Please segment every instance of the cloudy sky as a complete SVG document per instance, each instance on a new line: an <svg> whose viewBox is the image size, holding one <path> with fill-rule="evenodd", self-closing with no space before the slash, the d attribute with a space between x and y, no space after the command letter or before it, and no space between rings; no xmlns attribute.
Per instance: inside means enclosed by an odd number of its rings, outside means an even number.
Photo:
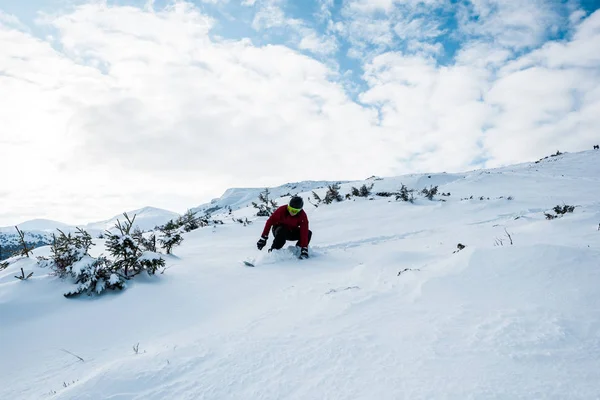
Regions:
<svg viewBox="0 0 600 400"><path fill-rule="evenodd" d="M557 151L585 151L600 142L600 13L598 0L198 0L189 2L129 0L90 1L76 0L0 0L0 227L33 218L48 218L70 223L89 222L148 205L180 212L221 195L229 187L262 187L302 180L362 179L372 175L387 176L413 172L459 171L533 160Z"/></svg>

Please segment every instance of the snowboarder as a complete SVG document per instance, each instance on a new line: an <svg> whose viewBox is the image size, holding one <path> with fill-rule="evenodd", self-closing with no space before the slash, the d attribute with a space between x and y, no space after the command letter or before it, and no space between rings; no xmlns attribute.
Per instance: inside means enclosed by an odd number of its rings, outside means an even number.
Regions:
<svg viewBox="0 0 600 400"><path fill-rule="evenodd" d="M288 240L297 240L296 246L301 247L300 259L308 258L308 246L311 239L312 233L309 229L309 223L307 215L303 209L303 199L298 196L293 196L290 200L288 205L281 206L270 216L266 222L260 239L257 243L258 250L262 250L265 245L266 245L271 227L273 232L274 238L272 245L268 252L270 252L274 249L281 249Z"/></svg>

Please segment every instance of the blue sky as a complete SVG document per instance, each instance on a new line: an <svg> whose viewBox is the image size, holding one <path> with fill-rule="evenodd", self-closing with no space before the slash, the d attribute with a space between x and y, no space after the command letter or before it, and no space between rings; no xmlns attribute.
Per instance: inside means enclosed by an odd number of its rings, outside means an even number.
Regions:
<svg viewBox="0 0 600 400"><path fill-rule="evenodd" d="M188 1L215 19L216 23L212 30L211 35L231 39L250 38L256 45L277 44L287 45L311 56L335 63L341 73L349 73L354 84L364 91L361 59L349 55L349 51L357 46L349 36L331 29L331 23L343 23L353 19L357 11L349 10L351 1L337 0L305 0L299 1L257 0L251 5L242 5L243 1L201 0ZM432 37L419 37L418 42L441 46L439 52L431 54L439 65L450 65L454 63L456 53L463 43L475 39L494 41L493 34L467 33L458 28L463 18L475 23L483 17L478 14L474 3L465 0L429 1L373 1L372 3L391 3L393 11L373 6L374 10L365 16L371 20L385 23L398 21L397 15L412 19L425 19L430 26L435 26L440 32ZM300 22L308 29L314 30L317 34L334 38L337 48L324 56L298 47L298 32L284 23L262 31L253 26L253 21L264 6L269 3L274 4L281 10L284 18ZM564 40L571 32L568 25L569 15L578 8L588 15L600 8L600 0L561 0L557 1L535 1L529 2L551 10L558 18L547 26L540 38L534 45L513 49L513 59L549 40ZM49 25L35 23L41 13L55 13L61 10L67 10L88 2L84 0L32 0L26 1L0 0L0 10L16 16L38 35L42 36L54 32ZM392 50L411 55L419 51L409 46L411 41L394 34L387 45L377 45L367 39L360 42L364 53L379 53ZM126 6L143 7L148 5L148 0L108 0L105 4ZM152 5L156 10L167 7L174 2L168 0L153 0ZM494 13L499 7L490 1L488 6ZM513 30L522 30L524 26L514 25ZM530 12L524 8L523 13Z"/></svg>
<svg viewBox="0 0 600 400"><path fill-rule="evenodd" d="M265 186L300 180L349 179L418 172L457 171L534 160L554 152L586 149L597 143L600 123L600 14L598 1L508 0L215 0L177 1L0 0L0 103L2 171L26 158L27 185L18 177L9 178L10 191L0 195L10 211L0 212L0 225L38 216L83 222L150 205L180 211L216 197L229 187ZM52 180L39 175L42 169Z"/></svg>

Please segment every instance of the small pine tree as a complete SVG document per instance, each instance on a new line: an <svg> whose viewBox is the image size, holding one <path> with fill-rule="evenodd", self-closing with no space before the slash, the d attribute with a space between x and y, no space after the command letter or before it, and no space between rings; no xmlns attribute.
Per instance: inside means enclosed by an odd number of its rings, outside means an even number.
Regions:
<svg viewBox="0 0 600 400"><path fill-rule="evenodd" d="M96 259L87 256L78 268L73 270L75 278L75 283L79 285L75 290L65 293L64 296L68 298L77 296L84 293L90 294L99 294L107 289L116 290L121 290L125 288L125 280L120 276L118 272L114 271L114 265L105 257L101 256Z"/></svg>
<svg viewBox="0 0 600 400"><path fill-rule="evenodd" d="M265 188L265 190L259 194L258 198L260 203L252 202L252 205L259 210L256 215L259 216L267 216L267 217L271 216L277 207L277 203L273 200L269 198L270 192L268 188Z"/></svg>
<svg viewBox="0 0 600 400"><path fill-rule="evenodd" d="M179 217L176 223L178 226L182 227L185 232L189 232L193 230L197 229L202 225L196 216L197 211L188 210L185 214Z"/></svg>
<svg viewBox="0 0 600 400"><path fill-rule="evenodd" d="M412 189L409 190L404 184L401 184L401 188L398 194L396 194L396 200L401 200L407 202L413 203L414 201L414 196L413 194L414 190Z"/></svg>
<svg viewBox="0 0 600 400"><path fill-rule="evenodd" d="M138 260L139 263L144 270L150 275L154 275L159 268L164 268L166 263L164 259L158 254L151 252L144 252Z"/></svg>
<svg viewBox="0 0 600 400"><path fill-rule="evenodd" d="M360 196L363 197L368 197L371 193L371 191L374 185L372 182L371 185L367 186L364 184L361 186L360 191Z"/></svg>
<svg viewBox="0 0 600 400"><path fill-rule="evenodd" d="M119 231L114 233L109 231L106 232L107 241L106 242L106 247L114 259L114 266L119 270L123 270L124 275L127 279L131 276L136 274L141 269L137 261L142 252L136 241L132 236L131 230L136 216L135 214L131 220L125 212L124 215L126 220L122 223L118 218L115 227Z"/></svg>
<svg viewBox="0 0 600 400"><path fill-rule="evenodd" d="M19 235L20 244L21 248L17 251L17 255L29 257L29 255L33 249L33 247L29 246L26 241L23 232L19 230L19 229L16 225L15 227Z"/></svg>
<svg viewBox="0 0 600 400"><path fill-rule="evenodd" d="M323 200L320 197L315 191L312 191L313 198L316 200L316 204L312 203L310 203L316 206L314 207L318 207Z"/></svg>
<svg viewBox="0 0 600 400"><path fill-rule="evenodd" d="M176 246L181 244L184 239L179 231L176 223L171 220L161 227L159 229L161 233L161 236L158 240L165 250L167 254L172 254L172 248Z"/></svg>
<svg viewBox="0 0 600 400"><path fill-rule="evenodd" d="M372 182L371 185L367 186L368 185L364 184L359 188L353 187L351 188L351 192L352 196L361 197L368 197L371 193L371 191L374 185Z"/></svg>
<svg viewBox="0 0 600 400"><path fill-rule="evenodd" d="M567 213L571 213L574 212L575 206L569 205L565 205L563 204L562 206L558 205L553 208L556 214L562 215Z"/></svg>
<svg viewBox="0 0 600 400"><path fill-rule="evenodd" d="M78 227L74 235L70 233L66 234L58 228L59 236L53 235L53 241L51 247L51 255L50 259L43 257L38 257L38 263L43 267L48 266L56 272L58 276L63 277L71 274L73 265L81 260L84 256L88 255L89 250L93 245L91 235L86 231Z"/></svg>
<svg viewBox="0 0 600 400"><path fill-rule="evenodd" d="M334 184L332 185L328 185L328 190L323 201L326 204L330 204L334 201L340 202L343 201L343 198L339 192L340 188L340 184Z"/></svg>
<svg viewBox="0 0 600 400"><path fill-rule="evenodd" d="M124 279L111 261L102 256L94 258L89 255L89 249L93 246L91 234L77 227L77 232L66 234L59 229L59 236L53 235L53 240L50 259L43 257L38 257L38 264L42 267L49 267L57 273L61 278L72 277L78 286L75 290L64 294L65 297L72 297L83 293L92 294L98 294L107 289L123 289L125 285Z"/></svg>
<svg viewBox="0 0 600 400"><path fill-rule="evenodd" d="M430 200L433 200L434 196L437 195L438 191L438 186L431 187L431 185L429 189L425 188L421 191L421 194Z"/></svg>
<svg viewBox="0 0 600 400"><path fill-rule="evenodd" d="M131 235L132 237L139 247L146 251L156 252L156 234L153 232L145 236L143 232L136 225L136 227Z"/></svg>

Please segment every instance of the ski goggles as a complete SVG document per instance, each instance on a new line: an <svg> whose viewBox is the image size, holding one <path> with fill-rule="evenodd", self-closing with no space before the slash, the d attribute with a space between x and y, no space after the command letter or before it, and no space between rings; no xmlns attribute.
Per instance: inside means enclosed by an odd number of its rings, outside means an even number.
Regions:
<svg viewBox="0 0 600 400"><path fill-rule="evenodd" d="M300 208L294 208L288 205L287 208L287 209L291 215L295 215L299 213L302 209Z"/></svg>

